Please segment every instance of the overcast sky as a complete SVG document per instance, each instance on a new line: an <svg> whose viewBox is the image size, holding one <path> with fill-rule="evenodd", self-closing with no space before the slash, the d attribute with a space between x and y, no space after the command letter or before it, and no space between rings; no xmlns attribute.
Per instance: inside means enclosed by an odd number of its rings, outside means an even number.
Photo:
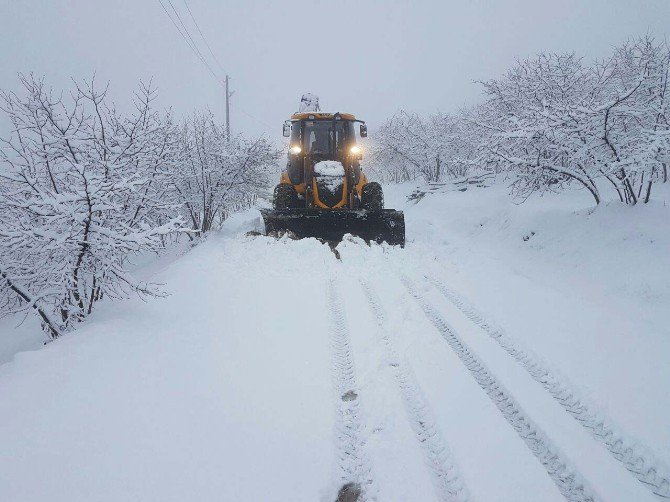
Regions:
<svg viewBox="0 0 670 502"><path fill-rule="evenodd" d="M232 80L232 131L280 136L281 122L296 110L303 91L319 95L323 109L353 112L375 126L401 108L419 112L448 111L479 98L479 88L473 81L497 76L518 59L543 51L574 51L589 57L602 57L625 38L651 33L661 39L670 36L670 0L626 0L404 1L317 1L185 0L219 61ZM159 105L182 115L196 108L208 107L223 121L223 89L185 42L161 6L162 1L174 18L173 4L214 71L222 78L224 74L208 51L189 14L184 0L0 0L0 89L19 90L17 72L43 74L56 89L66 87L70 78L90 77L95 71L100 82L111 81L110 93L121 107L138 80L153 77L160 91ZM0 123L4 135L7 123Z"/></svg>

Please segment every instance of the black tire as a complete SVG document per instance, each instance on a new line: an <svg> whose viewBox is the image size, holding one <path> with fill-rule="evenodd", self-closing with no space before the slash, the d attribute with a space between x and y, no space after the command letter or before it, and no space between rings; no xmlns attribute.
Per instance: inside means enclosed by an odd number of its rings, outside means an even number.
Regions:
<svg viewBox="0 0 670 502"><path fill-rule="evenodd" d="M362 190L361 205L362 209L373 211L378 211L384 209L384 200L382 186L376 182L371 182L364 185Z"/></svg>
<svg viewBox="0 0 670 502"><path fill-rule="evenodd" d="M297 193L292 185L282 183L276 186L274 190L273 201L273 205L274 209L289 209L298 207L299 202Z"/></svg>

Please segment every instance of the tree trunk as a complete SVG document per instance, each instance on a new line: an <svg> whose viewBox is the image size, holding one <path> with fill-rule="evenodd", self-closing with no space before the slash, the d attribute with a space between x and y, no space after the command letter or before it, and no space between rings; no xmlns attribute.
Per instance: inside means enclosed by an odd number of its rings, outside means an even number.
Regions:
<svg viewBox="0 0 670 502"><path fill-rule="evenodd" d="M628 203L631 205L636 205L638 201L633 188L628 178L625 178L624 183L625 188L628 195Z"/></svg>
<svg viewBox="0 0 670 502"><path fill-rule="evenodd" d="M616 191L621 203L625 202L621 189L617 184L611 177L606 175L601 169L600 171L603 175L613 186Z"/></svg>
<svg viewBox="0 0 670 502"><path fill-rule="evenodd" d="M647 187L646 196L645 194L644 202L646 205L650 199L651 189L653 181L649 181Z"/></svg>
<svg viewBox="0 0 670 502"><path fill-rule="evenodd" d="M21 287L9 278L8 274L0 267L0 276L6 284L19 298L27 303L32 305L32 307L37 313L41 319L43 324L52 340L57 338L62 335L61 327L54 321L46 310L38 304L38 301L34 301L28 291Z"/></svg>

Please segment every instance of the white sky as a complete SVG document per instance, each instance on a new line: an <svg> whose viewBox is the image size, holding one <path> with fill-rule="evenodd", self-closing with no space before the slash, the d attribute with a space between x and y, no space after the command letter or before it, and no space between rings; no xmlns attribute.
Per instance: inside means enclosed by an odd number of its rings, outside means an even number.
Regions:
<svg viewBox="0 0 670 502"><path fill-rule="evenodd" d="M661 39L670 36L670 0L618 0L396 1L300 1L186 0L216 55L233 80L232 117L233 131L280 136L281 122L297 109L300 94L310 91L320 96L323 109L352 112L375 126L401 108L419 112L448 111L479 98L479 88L472 80L495 78L518 59L543 51L575 51L588 57L605 57L612 46L630 37L650 33ZM178 116L207 106L223 121L223 90L183 41L157 0L0 0L0 89L18 90L18 72L46 75L48 83L59 89L67 86L70 78L90 77L95 71L100 82L111 81L110 92L121 107L138 80L153 77L160 91L160 107L172 106ZM215 71L222 75L209 54L189 16L184 0L162 0L169 10L171 1ZM0 117L0 132L6 134L6 122Z"/></svg>

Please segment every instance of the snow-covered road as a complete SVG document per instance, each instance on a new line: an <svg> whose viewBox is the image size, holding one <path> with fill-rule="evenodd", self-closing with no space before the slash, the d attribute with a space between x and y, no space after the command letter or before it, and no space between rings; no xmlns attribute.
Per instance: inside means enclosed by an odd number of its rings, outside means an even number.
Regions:
<svg viewBox="0 0 670 502"><path fill-rule="evenodd" d="M419 241L400 249L347 239L334 250L312 239L298 241L245 236L250 214L233 217L226 229L150 276L165 285L170 295L160 300L106 303L82 329L38 351L21 353L0 368L0 500L19 501L210 501L334 501L344 486L361 491L360 500L401 501L503 500L508 501L566 500L651 501L670 494L661 441L642 447L630 438L660 437L663 431L654 424L668 414L661 403L658 410L638 409L636 423L612 405L616 421L599 404L606 401L595 384L578 385L531 349L544 350L548 345L496 325L486 309L463 295L455 255L428 253Z"/></svg>

